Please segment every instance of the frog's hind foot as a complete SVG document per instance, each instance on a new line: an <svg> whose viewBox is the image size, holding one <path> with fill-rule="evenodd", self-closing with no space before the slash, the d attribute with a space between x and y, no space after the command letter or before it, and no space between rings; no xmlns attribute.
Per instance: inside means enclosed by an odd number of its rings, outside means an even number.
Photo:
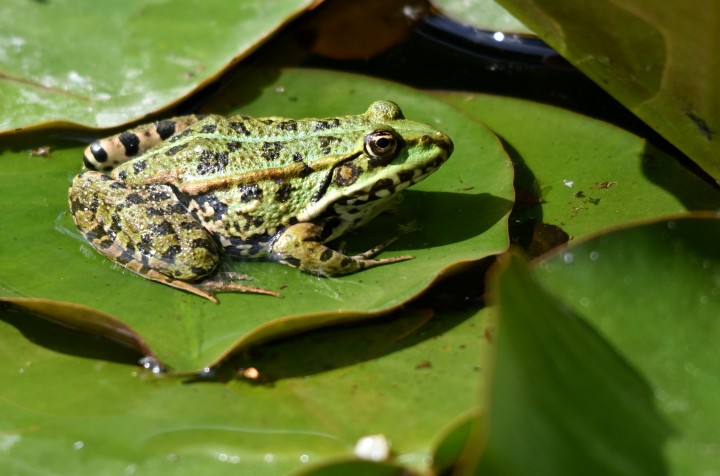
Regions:
<svg viewBox="0 0 720 476"><path fill-rule="evenodd" d="M147 279L161 283L190 293L206 299L216 304L220 303L215 296L216 293L246 293L270 295L278 298L283 296L271 290L251 286L247 286L222 280L224 276L224 272L212 277L198 283L190 283L185 281L174 279L158 271L152 269L139 271L129 267L129 269L133 270Z"/></svg>
<svg viewBox="0 0 720 476"><path fill-rule="evenodd" d="M198 284L194 287L203 294L207 294L212 296L211 300L217 303L217 299L214 296L215 293L245 293L269 295L275 297L282 298L282 295L274 291L257 287L244 285L223 280L224 272L219 274Z"/></svg>

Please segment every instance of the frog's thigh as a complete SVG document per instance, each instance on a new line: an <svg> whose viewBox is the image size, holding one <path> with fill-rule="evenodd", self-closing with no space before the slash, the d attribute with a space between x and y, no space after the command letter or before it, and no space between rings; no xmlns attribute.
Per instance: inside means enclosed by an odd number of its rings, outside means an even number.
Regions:
<svg viewBox="0 0 720 476"><path fill-rule="evenodd" d="M277 261L300 269L309 273L325 276L336 276L352 273L367 268L411 259L413 256L403 256L380 259L370 259L384 247L382 245L360 255L350 256L325 246L321 241L323 227L312 223L298 223L287 228L278 236L271 246L271 256Z"/></svg>
<svg viewBox="0 0 720 476"><path fill-rule="evenodd" d="M69 192L70 208L77 226L96 250L110 259L147 278L169 284L175 280L190 281L199 279L214 272L219 262L218 246L208 233L176 198L170 187L163 185L153 185L140 188L129 188L122 183L97 172L87 172L76 176ZM170 278L164 280L159 273Z"/></svg>
<svg viewBox="0 0 720 476"><path fill-rule="evenodd" d="M187 115L145 124L136 127L115 135L95 141L86 148L83 154L83 163L88 170L101 170L108 171L115 167L140 155L146 151L202 119L205 116Z"/></svg>

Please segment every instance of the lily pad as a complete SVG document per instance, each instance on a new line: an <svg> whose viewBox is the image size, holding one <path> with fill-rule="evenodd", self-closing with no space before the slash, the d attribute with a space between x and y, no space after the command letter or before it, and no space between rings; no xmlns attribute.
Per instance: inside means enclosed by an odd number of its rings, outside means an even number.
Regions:
<svg viewBox="0 0 720 476"><path fill-rule="evenodd" d="M717 180L720 180L720 142L715 138L720 128L720 58L716 34L720 10L708 7L704 0L673 0L660 3L653 0L628 0L621 2L578 2L574 0L497 0L508 10L563 56L634 113L686 154Z"/></svg>
<svg viewBox="0 0 720 476"><path fill-rule="evenodd" d="M559 108L523 100L468 93L439 93L439 97L487 124L505 143L516 170L515 182L518 193L518 203L513 213L513 224L539 221L559 227L572 238L623 223L692 210L715 210L720 202L720 191L685 168L674 158L641 138L610 124Z"/></svg>
<svg viewBox="0 0 720 476"><path fill-rule="evenodd" d="M275 31L317 2L313 0L253 0L240 2L179 0L169 3L163 0L129 0L121 2L97 2L90 0L66 0L40 1L6 0L0 8L0 111L0 131L62 123L71 123L94 127L111 127L134 120L176 102L218 76L229 65L248 54Z"/></svg>
<svg viewBox="0 0 720 476"><path fill-rule="evenodd" d="M720 457L715 449L719 442L720 413L716 404L720 396L720 385L716 377L720 372L717 356L717 344L720 334L720 257L717 244L720 239L720 220L715 213L704 216L683 216L666 218L584 240L539 261L533 270L533 277L553 296L592 325L645 378L652 390L653 404L675 431L664 450L664 458L667 462L666 474L709 474L720 468ZM605 382L617 382L616 373L606 373Z"/></svg>
<svg viewBox="0 0 720 476"><path fill-rule="evenodd" d="M247 358L262 376L256 381L237 379L226 382L183 382L174 378L158 378L131 365L91 357L108 353L108 342L0 309L0 381L0 474L127 474L239 474L278 475L327 461L351 458L356 441L365 435L382 434L390 440L398 464L419 471L429 469L432 438L449 420L465 413L477 403L478 357L485 342L482 335L483 315L470 312L446 313L435 319L427 312L408 312L387 320L322 330L264 345ZM119 362L128 362L127 357L115 352Z"/></svg>
<svg viewBox="0 0 720 476"><path fill-rule="evenodd" d="M31 297L83 305L118 319L116 329L122 339L141 338L156 358L176 371L195 371L213 364L241 346L314 327L375 316L396 307L420 293L437 278L466 262L502 252L508 246L507 217L513 200L512 171L504 151L492 133L457 110L422 93L398 85L357 76L316 71L291 70L259 73L242 78L242 84L227 94L242 105L242 111L255 115L281 114L290 117L314 117L363 112L374 99L389 98L401 104L407 117L433 124L454 138L455 154L436 174L406 192L394 214L379 217L355 236L348 237L348 251L363 251L396 235L400 239L380 256L412 254L415 259L332 279L311 276L277 263L231 262L225 269L245 273L254 278L253 285L281 291L284 299L253 295L220 295L220 306L144 279L121 269L93 251L74 228L66 203L67 188L73 175L80 169L80 148L55 149L49 158L29 157L27 152L6 152L0 159L0 179L4 193L0 199L3 209L1 246L4 251L4 264L0 274L0 289L5 301L22 306L23 298ZM34 307L33 311L94 332L97 326L92 317L69 320Z"/></svg>
<svg viewBox="0 0 720 476"><path fill-rule="evenodd" d="M492 298L497 316L494 368L489 386L489 407L487 418L458 462L458 474L522 475L526 474L649 475L666 474L662 450L672 432L642 375L576 313L568 310L562 297L557 299L542 287L546 273L530 273L524 260L518 256L506 255L493 281ZM593 282L586 295L594 296L613 286L589 272L587 283ZM616 275L612 281L624 290L614 295L617 303L635 299ZM566 275L558 292L575 286L574 278ZM676 474L698 474L702 472L690 471Z"/></svg>

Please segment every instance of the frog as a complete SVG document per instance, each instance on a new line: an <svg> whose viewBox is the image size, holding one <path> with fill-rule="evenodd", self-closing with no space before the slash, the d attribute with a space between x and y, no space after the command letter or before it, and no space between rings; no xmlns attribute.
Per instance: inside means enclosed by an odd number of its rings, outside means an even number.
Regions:
<svg viewBox="0 0 720 476"><path fill-rule="evenodd" d="M317 276L335 277L414 258L409 255L377 258L394 237L363 253L350 255L327 244L353 230L359 229L385 210L402 190L425 179L447 161L455 148L449 136L430 125L406 119L397 103L387 100L374 101L364 113L321 118L253 117L245 115L186 115L145 124L90 144L83 153L84 170L73 178L68 194L69 208L75 224L88 243L103 256L142 277L218 302L216 293L237 292L278 295L275 291L240 283L236 276L224 277L220 265L229 258L277 262Z"/></svg>

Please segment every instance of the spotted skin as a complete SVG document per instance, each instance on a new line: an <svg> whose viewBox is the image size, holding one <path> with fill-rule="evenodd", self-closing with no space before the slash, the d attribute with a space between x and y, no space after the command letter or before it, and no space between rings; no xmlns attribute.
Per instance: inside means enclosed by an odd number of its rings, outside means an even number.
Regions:
<svg viewBox="0 0 720 476"><path fill-rule="evenodd" d="M388 206L395 194L432 173L452 154L452 140L430 126L404 119L398 106L388 101L375 101L364 114L321 119L253 118L246 116L186 116L145 125L93 143L86 149L83 160L88 170L76 176L69 191L70 210L79 229L98 252L139 275L216 301L215 292L249 292L275 294L267 290L217 280L217 268L225 254L279 262L317 275L336 276L412 258L408 256L374 259L384 245L351 257L324 244L369 221Z"/></svg>

